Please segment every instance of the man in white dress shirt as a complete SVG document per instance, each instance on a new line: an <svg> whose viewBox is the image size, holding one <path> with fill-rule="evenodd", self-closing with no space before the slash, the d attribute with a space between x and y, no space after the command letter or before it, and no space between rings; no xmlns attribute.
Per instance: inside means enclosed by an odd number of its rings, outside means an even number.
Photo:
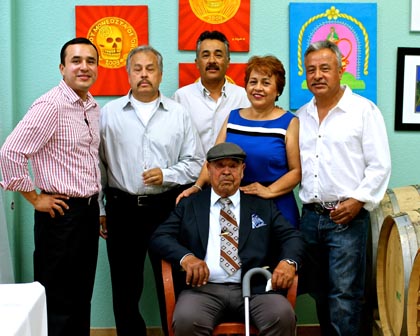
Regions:
<svg viewBox="0 0 420 336"><path fill-rule="evenodd" d="M236 108L248 107L250 104L244 88L226 81L226 72L229 66L230 58L229 43L224 34L218 31L205 31L198 37L196 48L196 57L195 62L200 74L200 79L196 82L178 89L174 94L173 98L184 106L190 113L197 129L203 146L204 152L206 152L215 144L216 138L222 125L230 111Z"/></svg>
<svg viewBox="0 0 420 336"><path fill-rule="evenodd" d="M304 284L307 279L312 286L308 289L316 301L317 311L323 335L355 336L360 334L365 285L366 257L366 250L370 221L369 212L379 204L387 188L391 170L391 163L386 130L382 114L374 103L352 92L348 86L341 86L340 81L343 73L341 53L335 43L328 41L320 41L310 45L305 53L306 80L309 89L314 95L313 99L297 111L300 122L300 151L302 167L302 179L299 194L303 205L300 229L307 240L314 260L318 264L306 280L302 274L300 284Z"/></svg>

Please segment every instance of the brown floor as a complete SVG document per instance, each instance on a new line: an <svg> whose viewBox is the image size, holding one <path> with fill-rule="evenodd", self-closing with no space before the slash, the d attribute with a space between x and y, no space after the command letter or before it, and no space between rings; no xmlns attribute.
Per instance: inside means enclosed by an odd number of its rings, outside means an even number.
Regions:
<svg viewBox="0 0 420 336"><path fill-rule="evenodd" d="M318 325L298 325L297 336L320 336L320 330ZM90 336L116 336L115 328L96 328L91 330ZM163 336L162 330L158 326L153 328L148 328L148 336ZM383 336L381 330L379 321L375 321L372 332L372 336Z"/></svg>
<svg viewBox="0 0 420 336"><path fill-rule="evenodd" d="M298 328L297 336L320 336L319 326L315 325L299 325ZM114 328L94 328L96 329L91 329L91 333L90 336L116 336L116 333ZM147 335L150 336L163 336L163 332L162 332L161 328L155 327L157 328L148 328L148 332Z"/></svg>
<svg viewBox="0 0 420 336"><path fill-rule="evenodd" d="M301 325L299 326L298 327L297 336L320 336L319 326L315 325ZM116 332L114 328L94 328L96 329L91 329L91 331L90 336L116 336ZM163 332L162 332L161 328L155 327L157 328L148 328L147 332L147 336L164 336Z"/></svg>

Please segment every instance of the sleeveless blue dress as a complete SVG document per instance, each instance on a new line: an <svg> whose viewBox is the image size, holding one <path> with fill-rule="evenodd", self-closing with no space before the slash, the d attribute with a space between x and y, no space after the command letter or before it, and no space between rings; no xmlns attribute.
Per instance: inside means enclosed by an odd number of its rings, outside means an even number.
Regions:
<svg viewBox="0 0 420 336"><path fill-rule="evenodd" d="M238 144L246 153L247 157L245 161L246 165L242 184L246 185L254 182L258 182L266 186L269 185L288 172L288 166L285 143L285 139L286 131L291 121L296 116L288 111L279 118L272 120L248 120L240 117L239 108L231 111L228 119L226 141ZM295 227L299 227L300 216L296 200L293 191L274 199L276 206L287 220Z"/></svg>

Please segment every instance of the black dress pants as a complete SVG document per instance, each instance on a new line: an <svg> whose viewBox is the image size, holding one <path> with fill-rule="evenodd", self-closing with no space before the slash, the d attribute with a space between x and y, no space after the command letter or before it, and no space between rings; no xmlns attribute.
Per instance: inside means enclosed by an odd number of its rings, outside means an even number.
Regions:
<svg viewBox="0 0 420 336"><path fill-rule="evenodd" d="M168 217L175 204L175 200L181 190L177 188L169 192L148 196L134 196L113 188L107 188L106 193L106 210L108 235L107 242L107 250L110 267L113 297L113 307L118 336L146 336L146 325L139 309L139 302L142 294L144 282L144 266L150 238L156 227ZM162 323L164 330L166 325L166 313L164 303L163 285L161 277L160 257L149 254L151 262L155 275L155 279Z"/></svg>
<svg viewBox="0 0 420 336"><path fill-rule="evenodd" d="M48 336L90 336L90 323L91 301L97 264L99 233L99 208L96 196L92 198L72 198L66 201L70 208L66 210L64 216L57 215L52 219L48 213L35 211L34 238L35 242L34 259L34 279L39 282L45 287L47 304L48 328Z"/></svg>

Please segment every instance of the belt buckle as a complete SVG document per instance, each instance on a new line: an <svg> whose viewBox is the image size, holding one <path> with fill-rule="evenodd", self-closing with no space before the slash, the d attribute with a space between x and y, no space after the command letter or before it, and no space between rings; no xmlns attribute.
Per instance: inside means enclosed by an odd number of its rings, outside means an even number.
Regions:
<svg viewBox="0 0 420 336"><path fill-rule="evenodd" d="M338 205L339 201L326 201L328 202L323 202L322 207L323 205L323 208L330 211L336 209L337 205Z"/></svg>
<svg viewBox="0 0 420 336"><path fill-rule="evenodd" d="M137 206L141 207L145 205L145 202L143 202L147 199L147 195L138 195L137 198Z"/></svg>

